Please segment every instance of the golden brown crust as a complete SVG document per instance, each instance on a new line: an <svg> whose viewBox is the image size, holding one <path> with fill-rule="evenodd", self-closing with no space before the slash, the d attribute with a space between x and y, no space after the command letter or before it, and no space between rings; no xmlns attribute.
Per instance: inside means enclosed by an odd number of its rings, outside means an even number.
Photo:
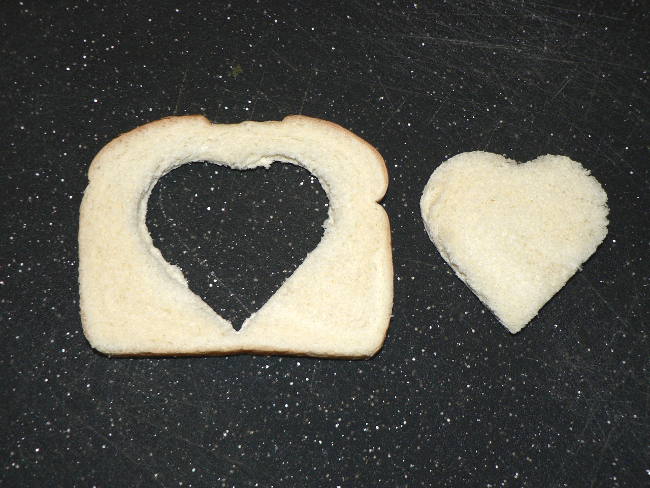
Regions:
<svg viewBox="0 0 650 488"><path fill-rule="evenodd" d="M170 116L144 124L121 134L112 140L103 147L92 160L88 170L88 179L91 180L93 175L98 169L103 159L104 154L111 152L118 146L126 142L132 138L138 137L142 134L170 124L174 120L181 119L203 121L207 124L212 124L204 115L184 115L182 116Z"/></svg>
<svg viewBox="0 0 650 488"><path fill-rule="evenodd" d="M285 350L276 349L272 351L261 349L244 349L224 351L196 352L183 352L185 353L171 352L141 353L109 354L105 353L95 349L99 354L107 357L124 358L170 358L177 357L181 358L188 357L219 357L235 355L247 355L245 354L268 356L308 357L327 359L332 359L363 360L374 356L381 348L372 353L367 355L340 355L323 353L315 354L308 354L295 351L289 349Z"/></svg>
<svg viewBox="0 0 650 488"><path fill-rule="evenodd" d="M352 136L353 138L367 147L373 152L379 164L378 165L383 175L384 182L382 190L382 199L388 187L389 177L387 167L384 159L376 147L371 144L351 131L340 125L333 122L313 117L302 115L289 115L284 117L283 122L289 119L296 120L305 120L315 122L329 127L344 132L346 136Z"/></svg>
<svg viewBox="0 0 650 488"><path fill-rule="evenodd" d="M174 121L179 119L200 121L206 124L214 124L204 115L196 114L194 115L170 116L144 124L124 133L121 134L102 148L92 161L89 170L89 177L94 172L102 154L125 142L132 137L137 137L142 134L170 124ZM354 138L358 142L370 149L373 153L377 161L377 165L383 176L383 185L381 191L382 197L376 201L380 201L387 190L388 186L389 178L387 167L384 159L375 146L369 143L349 130L342 126L333 122L313 117L302 115L287 115L280 121L268 121L263 123L275 123L280 124L286 121L296 120L301 121L306 121L310 123L317 123L332 129L343 132L345 136ZM253 121L245 121L238 124L245 124Z"/></svg>

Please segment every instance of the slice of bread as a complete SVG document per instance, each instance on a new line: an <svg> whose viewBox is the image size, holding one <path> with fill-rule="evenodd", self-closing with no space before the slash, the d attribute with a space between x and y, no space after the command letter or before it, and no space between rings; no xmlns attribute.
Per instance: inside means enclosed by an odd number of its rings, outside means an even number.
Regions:
<svg viewBox="0 0 650 488"><path fill-rule="evenodd" d="M424 190L420 204L426 231L444 259L481 300L513 334L520 331L594 252L607 234L607 195L598 182L582 165L566 157L546 155L522 165L496 154L478 151L459 154L446 161L433 172Z"/></svg>
<svg viewBox="0 0 650 488"><path fill-rule="evenodd" d="M383 343L389 323L394 295L389 220L379 202L385 193L388 180L386 166L380 154L366 142L336 124L303 116L290 116L281 121L213 124L201 115L165 118L138 128L113 140L100 151L89 168L89 182L80 209L79 248L80 307L84 332L93 348L110 355L199 355L240 353L244 352L358 358L375 355ZM242 170L269 165L275 161L301 165L318 177L329 198L329 214L321 242L260 310L248 318L238 332L189 289L181 270L165 261L154 245L145 224L148 197L158 178L182 164L204 160Z"/></svg>

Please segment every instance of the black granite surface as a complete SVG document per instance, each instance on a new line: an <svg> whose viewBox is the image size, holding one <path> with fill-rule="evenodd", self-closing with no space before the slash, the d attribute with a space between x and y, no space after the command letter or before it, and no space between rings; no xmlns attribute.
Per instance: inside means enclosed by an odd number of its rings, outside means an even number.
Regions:
<svg viewBox="0 0 650 488"><path fill-rule="evenodd" d="M640 487L650 483L648 295L649 7L646 2L476 1L397 3L382 2L140 2L10 2L0 8L0 107L2 174L0 485L9 487L38 486L329 486ZM77 247L78 211L91 159L104 144L122 132L166 115L202 113L217 122L278 119L295 112L328 119L347 127L377 147L390 167L390 188L383 203L392 221L395 274L395 311L384 349L369 361L349 361L248 355L214 358L114 359L95 353L83 337L78 310ZM597 252L520 335L511 336L447 267L425 234L417 206L424 183L435 167L453 154L476 149L501 153L522 162L545 153L565 154L587 166L609 193L610 232ZM153 193L147 221L155 241L169 260L182 265L194 289L221 313L239 323L262 304L318 242L328 202L316 178L287 164L243 174L198 162L164 176Z"/></svg>

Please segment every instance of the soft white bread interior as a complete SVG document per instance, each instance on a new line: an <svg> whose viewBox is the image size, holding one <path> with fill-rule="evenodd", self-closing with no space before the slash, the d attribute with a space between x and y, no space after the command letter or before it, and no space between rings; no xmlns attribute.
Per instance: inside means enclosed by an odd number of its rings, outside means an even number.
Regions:
<svg viewBox="0 0 650 488"><path fill-rule="evenodd" d="M607 195L596 179L580 164L564 156L545 155L522 165L496 154L476 151L456 155L439 166L430 177L421 199L421 212L427 232L442 256L457 274L513 334L521 330L594 252L607 234Z"/></svg>
<svg viewBox="0 0 650 488"><path fill-rule="evenodd" d="M366 142L336 124L303 116L290 116L281 121L213 124L201 116L172 117L144 125L113 140L100 151L89 168L89 182L80 209L79 250L80 307L84 332L92 346L103 353L114 355L149 355L224 354L245 352L355 358L372 356L383 344L392 310L393 280L389 222L384 209L377 203L385 193L388 180L386 166L380 154ZM154 245L145 224L148 197L157 180L172 169L193 161L207 161L243 170L279 161L303 166L317 177L329 197L329 213L322 241L259 311L247 319L239 332L190 290L180 269L166 262Z"/></svg>

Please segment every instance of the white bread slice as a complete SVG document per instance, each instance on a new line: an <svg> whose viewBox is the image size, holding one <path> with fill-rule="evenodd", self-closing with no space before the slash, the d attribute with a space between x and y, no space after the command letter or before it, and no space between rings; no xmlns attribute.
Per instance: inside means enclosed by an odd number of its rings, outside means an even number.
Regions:
<svg viewBox="0 0 650 488"><path fill-rule="evenodd" d="M336 124L303 116L290 116L279 122L245 122L237 125L213 124L201 116L169 117L140 127L113 140L98 153L89 170L89 182L80 209L79 250L80 307L84 332L93 348L110 355L194 355L239 353L243 352L357 358L374 355L383 344L391 314L393 295L393 280L389 220L379 201L385 193L388 180L386 166L380 154L366 142ZM242 170L269 165L275 161L301 165L318 177L329 198L329 214L321 242L260 310L247 319L239 332L190 290L180 269L166 262L152 241L145 224L148 197L158 178L184 163L204 160Z"/></svg>
<svg viewBox="0 0 650 488"><path fill-rule="evenodd" d="M496 154L477 151L456 155L439 166L433 173L424 189L420 204L426 230L442 256L457 274L512 333L520 331L594 252L607 234L607 195L598 182L582 165L564 156L545 155L525 164L520 164Z"/></svg>

